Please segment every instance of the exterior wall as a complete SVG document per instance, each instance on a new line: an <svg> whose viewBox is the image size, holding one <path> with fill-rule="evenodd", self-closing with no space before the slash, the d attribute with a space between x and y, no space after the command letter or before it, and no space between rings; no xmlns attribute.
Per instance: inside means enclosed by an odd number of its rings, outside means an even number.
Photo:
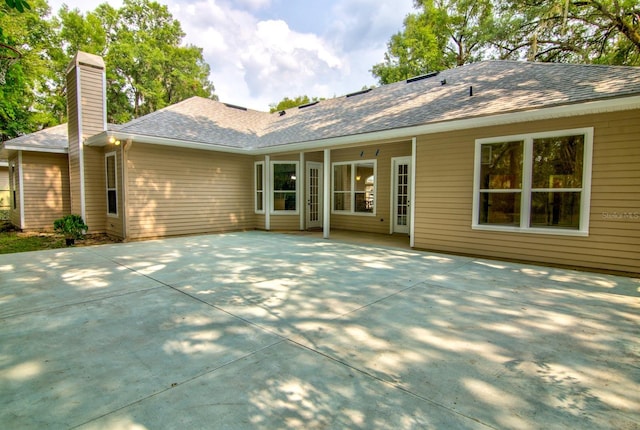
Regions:
<svg viewBox="0 0 640 430"><path fill-rule="evenodd" d="M104 66L101 59L97 60L83 53L78 53L67 73L67 83L69 142L69 169L71 188L71 213L83 214L85 222L89 227L90 233L100 233L106 231L106 201L104 187L104 153L103 148L88 147L84 145L84 140L88 137L104 131L105 127L105 109ZM83 61L93 62L91 66ZM82 186L84 177L84 196ZM84 215L82 204L84 198Z"/></svg>
<svg viewBox="0 0 640 430"><path fill-rule="evenodd" d="M535 122L531 123L420 136L417 145L415 248L500 258L610 270L640 273L640 141L640 110ZM565 236L471 230L472 214L475 140L481 138L577 128L594 127L589 237Z"/></svg>
<svg viewBox="0 0 640 430"><path fill-rule="evenodd" d="M89 227L89 233L103 233L107 232L107 217L105 167L105 149L102 147L93 147L83 146L85 172L84 176L85 180L85 222Z"/></svg>
<svg viewBox="0 0 640 430"><path fill-rule="evenodd" d="M80 162L80 131L79 114L80 110L76 101L77 99L78 84L75 78L75 68L69 71L67 75L67 91L68 129L69 149L68 147L69 168L70 186L71 212L75 214L82 214L81 201L81 185Z"/></svg>
<svg viewBox="0 0 640 430"><path fill-rule="evenodd" d="M54 220L70 213L68 161L66 154L54 154L23 151L22 162L23 175L24 199L27 203L24 208L24 224L21 229L34 230L52 230Z"/></svg>
<svg viewBox="0 0 640 430"><path fill-rule="evenodd" d="M331 212L331 229L338 229L388 234L392 220L392 216L390 212L391 198L391 158L411 155L411 141L406 141L386 143L343 149L331 150L331 163L364 160L377 160L375 184L376 189L375 202L375 215L364 214L350 215L344 215ZM325 204L331 204L331 190L325 190Z"/></svg>
<svg viewBox="0 0 640 430"><path fill-rule="evenodd" d="M127 152L126 217L127 239L143 238L252 229L256 226L253 202L253 157L155 145L134 142Z"/></svg>

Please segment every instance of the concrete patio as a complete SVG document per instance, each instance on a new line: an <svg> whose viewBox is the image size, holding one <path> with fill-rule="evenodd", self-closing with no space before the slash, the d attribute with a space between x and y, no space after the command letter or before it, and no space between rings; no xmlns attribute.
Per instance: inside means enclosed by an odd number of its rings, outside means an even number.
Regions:
<svg viewBox="0 0 640 430"><path fill-rule="evenodd" d="M90 429L229 428L271 429L275 428L564 429L640 429L640 279L421 252L393 247L319 239L311 235L288 235L260 232L244 232L6 255L0 256L0 427L9 429L76 428Z"/></svg>

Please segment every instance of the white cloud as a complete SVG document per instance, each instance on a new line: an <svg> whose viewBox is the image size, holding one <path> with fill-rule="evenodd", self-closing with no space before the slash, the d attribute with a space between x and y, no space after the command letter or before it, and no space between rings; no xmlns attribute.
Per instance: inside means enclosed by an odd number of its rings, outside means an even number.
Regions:
<svg viewBox="0 0 640 430"><path fill-rule="evenodd" d="M373 65L381 61L388 41L392 34L400 30L404 16L412 10L412 0L323 0L322 4L303 5L297 0L156 0L167 5L174 18L179 20L186 34L185 42L203 48L204 59L211 67L211 78L222 101L262 110L285 97L293 97L305 94L309 96L328 97L345 94L375 83L369 71ZM55 13L63 1L84 11L91 10L105 0L49 0ZM106 0L115 7L121 6L123 0Z"/></svg>

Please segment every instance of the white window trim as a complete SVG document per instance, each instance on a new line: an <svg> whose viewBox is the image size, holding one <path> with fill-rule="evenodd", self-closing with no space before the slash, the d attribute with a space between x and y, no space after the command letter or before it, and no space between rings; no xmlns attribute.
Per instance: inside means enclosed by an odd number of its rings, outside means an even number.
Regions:
<svg viewBox="0 0 640 430"><path fill-rule="evenodd" d="M477 230L524 233L566 236L581 236L585 237L589 235L589 224L592 168L592 158L594 127L581 128L495 137L479 139L475 141L472 229ZM575 230L551 228L529 227L532 189L532 176L533 140L543 138L570 136L573 135L584 135L583 174L582 189L553 189L553 191L581 191L580 215L579 228ZM479 224L480 173L481 167L481 148L483 144L504 142L509 141L524 141L522 189L512 190L499 190L506 192L521 192L520 219L520 226L506 226ZM535 189L543 191L545 189Z"/></svg>
<svg viewBox="0 0 640 430"><path fill-rule="evenodd" d="M300 177L299 161L270 161L270 182L271 186L269 191L271 196L270 201L270 214L277 215L295 215L299 216L300 212L300 201L299 197L300 189L299 191L300 183L299 179ZM274 201L275 203L274 194L277 192L282 192L282 190L275 190L274 185L275 182L273 176L275 171L274 166L278 164L294 164L296 171L296 187L295 191L296 197L296 211L278 210L274 210ZM285 192L291 192L290 190Z"/></svg>
<svg viewBox="0 0 640 430"><path fill-rule="evenodd" d="M118 170L117 163L118 159L116 150L111 152L105 153L105 186L106 196L105 194L106 202L107 216L117 218L119 214L120 205L118 199L119 194L118 189ZM109 188L108 183L107 158L111 156L114 157L115 188ZM108 194L110 190L114 190L116 195L116 213L109 213L109 199Z"/></svg>
<svg viewBox="0 0 640 430"><path fill-rule="evenodd" d="M257 214L265 214L265 199L266 189L265 184L266 186L265 177L265 161L255 161L254 164L254 178L253 182L254 186L254 212ZM260 190L262 193L262 210L259 210L257 203L258 203L257 194L259 190L257 188L257 168L258 164L262 166L262 190Z"/></svg>
<svg viewBox="0 0 640 430"><path fill-rule="evenodd" d="M341 215L359 216L372 217L376 216L378 203L377 196L378 183L377 166L377 159L370 159L368 160L358 160L342 162L335 162L331 164L331 199L330 206L332 214ZM355 186L355 177L356 165L361 164L367 164L372 162L374 170L374 184L373 188L374 204L374 209L372 213L364 212L356 212L354 204ZM335 188L333 182L334 172L335 166L339 166L341 165L351 165L352 176L351 179L351 190L347 193L350 195L351 205L351 210L336 210L334 207L335 197Z"/></svg>

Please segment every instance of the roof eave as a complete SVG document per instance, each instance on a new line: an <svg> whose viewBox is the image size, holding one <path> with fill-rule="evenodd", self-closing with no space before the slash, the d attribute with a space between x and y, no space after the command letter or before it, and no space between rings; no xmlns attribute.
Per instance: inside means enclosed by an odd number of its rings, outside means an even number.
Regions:
<svg viewBox="0 0 640 430"><path fill-rule="evenodd" d="M11 144L9 145L5 144L0 146L0 150L13 151L20 151L41 152L46 153L65 154L69 153L67 148L56 148L36 147L32 146L16 145Z"/></svg>
<svg viewBox="0 0 640 430"><path fill-rule="evenodd" d="M112 137L122 142L130 141L157 145L172 146L182 148L196 149L241 154L247 154L248 150L244 148L240 148L192 141L180 139L168 138L133 133L129 133L121 131L106 131L90 137L85 140L85 145L90 146L105 146L109 143L109 139Z"/></svg>

